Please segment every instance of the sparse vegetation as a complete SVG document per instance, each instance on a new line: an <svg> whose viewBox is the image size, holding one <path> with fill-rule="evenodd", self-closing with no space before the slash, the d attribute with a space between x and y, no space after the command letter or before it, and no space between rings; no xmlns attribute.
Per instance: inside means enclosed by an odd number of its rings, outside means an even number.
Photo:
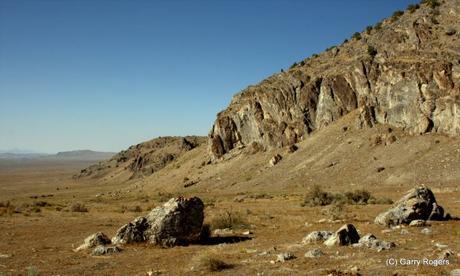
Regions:
<svg viewBox="0 0 460 276"><path fill-rule="evenodd" d="M72 203L70 207L70 211L73 212L88 212L88 209L84 204L76 202L74 203Z"/></svg>
<svg viewBox="0 0 460 276"><path fill-rule="evenodd" d="M236 229L241 228L247 226L247 222L240 213L226 211L226 212L219 214L212 219L210 224L212 229L225 229L227 228L232 229Z"/></svg>
<svg viewBox="0 0 460 276"><path fill-rule="evenodd" d="M292 69L298 66L297 62L294 62L290 67L290 69Z"/></svg>
<svg viewBox="0 0 460 276"><path fill-rule="evenodd" d="M155 195L155 200L161 203L167 202L167 201L176 196L172 193L166 192L158 192L156 196Z"/></svg>
<svg viewBox="0 0 460 276"><path fill-rule="evenodd" d="M421 3L422 4L424 4L428 6L433 9L439 6L440 6L440 2L436 0L422 0Z"/></svg>
<svg viewBox="0 0 460 276"><path fill-rule="evenodd" d="M338 193L334 194L327 192L323 191L318 185L314 185L305 198L301 206L308 206L312 207L317 206L324 206L332 204L349 204L354 205L377 204L391 204L393 201L386 199L375 199L369 191L362 189L344 193Z"/></svg>
<svg viewBox="0 0 460 276"><path fill-rule="evenodd" d="M454 28L450 28L446 31L446 35L451 36L455 34L456 34L456 30Z"/></svg>
<svg viewBox="0 0 460 276"><path fill-rule="evenodd" d="M420 6L417 4L411 4L409 5L408 5L407 9L410 13L414 13L417 9L419 9Z"/></svg>
<svg viewBox="0 0 460 276"><path fill-rule="evenodd" d="M373 46L369 45L367 49L367 53L373 58L377 55L377 51Z"/></svg>
<svg viewBox="0 0 460 276"><path fill-rule="evenodd" d="M367 35L371 34L373 27L371 26L367 26L365 32L366 30L366 34L369 34Z"/></svg>
<svg viewBox="0 0 460 276"><path fill-rule="evenodd" d="M28 267L27 268L27 275L30 276L36 276L40 275L39 271L38 270L35 266L30 266Z"/></svg>
<svg viewBox="0 0 460 276"><path fill-rule="evenodd" d="M213 254L203 254L199 259L199 267L208 271L213 272L217 272L234 267L234 266L223 261Z"/></svg>
<svg viewBox="0 0 460 276"><path fill-rule="evenodd" d="M356 40L360 40L362 38L360 33L359 32L355 32L352 36L352 38Z"/></svg>
<svg viewBox="0 0 460 276"><path fill-rule="evenodd" d="M12 216L15 211L15 206L10 203L10 201L5 201L7 202L0 202L0 216Z"/></svg>
<svg viewBox="0 0 460 276"><path fill-rule="evenodd" d="M391 19L392 22L397 21L404 13L403 11L399 10L398 10L394 12L390 19Z"/></svg>
<svg viewBox="0 0 460 276"><path fill-rule="evenodd" d="M138 205L134 206L130 206L122 205L120 208L120 212L122 213L129 212L133 212L137 213L142 212L142 208L139 206Z"/></svg>
<svg viewBox="0 0 460 276"><path fill-rule="evenodd" d="M382 27L382 22L379 22L375 24L374 27L375 30L380 30Z"/></svg>
<svg viewBox="0 0 460 276"><path fill-rule="evenodd" d="M348 39L345 39L343 42L343 44L346 44L348 41Z"/></svg>
<svg viewBox="0 0 460 276"><path fill-rule="evenodd" d="M329 206L329 207L324 210L323 214L329 217L330 220L335 220L344 219L346 215L346 208L344 202L340 201L342 202L337 202Z"/></svg>

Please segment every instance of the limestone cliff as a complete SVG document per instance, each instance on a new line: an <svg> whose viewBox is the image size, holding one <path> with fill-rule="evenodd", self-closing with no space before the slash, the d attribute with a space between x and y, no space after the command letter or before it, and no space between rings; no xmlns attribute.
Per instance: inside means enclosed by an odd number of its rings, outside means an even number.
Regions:
<svg viewBox="0 0 460 276"><path fill-rule="evenodd" d="M336 47L332 47L319 55L315 55L292 66L289 70L273 75L255 86L251 86L234 96L228 108L218 114L209 136L210 153L215 158L220 157L234 149L243 147L268 148L287 146L304 139L313 131L323 128L349 112L359 109L360 115L356 124L359 128L376 124L388 124L414 134L437 132L453 136L460 136L460 0L446 0L441 2L429 1L417 8L398 13L361 33L353 35L351 39Z"/></svg>

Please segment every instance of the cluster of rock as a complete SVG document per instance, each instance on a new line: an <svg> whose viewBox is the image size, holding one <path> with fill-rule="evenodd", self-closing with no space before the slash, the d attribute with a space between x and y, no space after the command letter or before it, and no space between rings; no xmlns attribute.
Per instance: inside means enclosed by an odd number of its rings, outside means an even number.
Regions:
<svg viewBox="0 0 460 276"><path fill-rule="evenodd" d="M387 250L396 246L393 242L389 242L377 239L373 234L367 234L361 238L355 227L351 224L345 224L333 233L329 231L314 231L308 234L302 241L302 243L307 244L317 243L321 242L325 245L329 247L334 246L340 246L351 245L355 247L367 247L378 251ZM309 256L308 257L320 256L321 254L316 251L314 252L307 252Z"/></svg>
<svg viewBox="0 0 460 276"><path fill-rule="evenodd" d="M445 220L450 218L450 215L444 215L444 210L441 206L437 204L436 200L432 191L425 187L417 187L411 190L396 203L392 208L378 215L375 220L375 223L386 226L396 226L402 224L406 224L412 227L423 227L427 226L426 220ZM301 242L305 244L312 244L321 242L327 246L336 246L351 245L354 247L367 247L378 251L387 250L395 247L395 243L381 240L374 235L369 233L361 237L355 227L351 224L344 225L335 232L327 231L314 231L308 234ZM317 251L313 252L307 252L308 257L320 255ZM422 233L427 232L431 233L430 228L423 228Z"/></svg>
<svg viewBox="0 0 460 276"><path fill-rule="evenodd" d="M184 245L199 240L203 225L204 215L204 203L197 197L187 198L179 197L171 199L162 206L153 209L150 213L143 217L139 217L119 228L115 236L111 239L101 232L96 233L86 238L83 244L75 250L78 251L88 249L93 249L93 255L101 255L119 252L121 250L120 245L133 243L146 242L150 244L168 247L179 245Z"/></svg>

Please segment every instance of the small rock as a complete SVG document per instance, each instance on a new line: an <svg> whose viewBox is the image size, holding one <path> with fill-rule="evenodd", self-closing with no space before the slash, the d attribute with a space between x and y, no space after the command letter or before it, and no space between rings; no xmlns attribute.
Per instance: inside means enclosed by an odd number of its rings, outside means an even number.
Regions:
<svg viewBox="0 0 460 276"><path fill-rule="evenodd" d="M11 256L12 255L6 254L0 254L0 258L10 258Z"/></svg>
<svg viewBox="0 0 460 276"><path fill-rule="evenodd" d="M117 253L122 251L122 249L116 246L108 246L100 245L96 247L95 247L91 254L94 256L98 256L112 254Z"/></svg>
<svg viewBox="0 0 460 276"><path fill-rule="evenodd" d="M100 245L106 245L111 243L111 241L105 234L101 232L97 232L85 238L84 243L78 247L75 251L79 251L91 248L93 248Z"/></svg>
<svg viewBox="0 0 460 276"><path fill-rule="evenodd" d="M254 234L249 230L245 231L241 234L245 235L249 235Z"/></svg>
<svg viewBox="0 0 460 276"><path fill-rule="evenodd" d="M277 259L276 262L283 262L297 258L293 255L293 254L289 252L284 252L286 253L282 253L277 255Z"/></svg>
<svg viewBox="0 0 460 276"><path fill-rule="evenodd" d="M378 172L381 172L385 170L385 167L379 167L375 170Z"/></svg>
<svg viewBox="0 0 460 276"><path fill-rule="evenodd" d="M332 236L327 239L324 243L326 246L343 245L350 245L358 242L360 238L360 237L355 227L351 224L348 224L344 225L335 232Z"/></svg>
<svg viewBox="0 0 460 276"><path fill-rule="evenodd" d="M314 249L307 251L304 256L307 258L316 258L324 255L324 253L319 249Z"/></svg>
<svg viewBox="0 0 460 276"><path fill-rule="evenodd" d="M235 232L231 229L229 228L226 228L222 229L216 229L213 231L213 235L218 236L233 235L234 233Z"/></svg>
<svg viewBox="0 0 460 276"><path fill-rule="evenodd" d="M455 256L455 254L452 250L448 249L443 250L438 256L437 259L446 260L450 259L453 256Z"/></svg>
<svg viewBox="0 0 460 276"><path fill-rule="evenodd" d="M402 229L400 233L402 235L406 235L410 233L407 229Z"/></svg>
<svg viewBox="0 0 460 276"><path fill-rule="evenodd" d="M277 154L271 158L269 162L270 166L274 166L278 164L281 161L282 157L280 154Z"/></svg>
<svg viewBox="0 0 460 276"><path fill-rule="evenodd" d="M308 244L317 242L321 242L326 240L330 237L331 237L333 233L329 231L314 231L310 233L305 237L303 238L302 243L304 244Z"/></svg>
<svg viewBox="0 0 460 276"><path fill-rule="evenodd" d="M437 243L436 242L435 246L440 249L444 249L448 247L448 245Z"/></svg>
<svg viewBox="0 0 460 276"><path fill-rule="evenodd" d="M422 227L426 226L426 221L424 220L419 219L415 220L412 220L409 224L410 227Z"/></svg>
<svg viewBox="0 0 460 276"><path fill-rule="evenodd" d="M431 235L432 234L432 230L429 228L425 228L421 230L421 233L427 235Z"/></svg>

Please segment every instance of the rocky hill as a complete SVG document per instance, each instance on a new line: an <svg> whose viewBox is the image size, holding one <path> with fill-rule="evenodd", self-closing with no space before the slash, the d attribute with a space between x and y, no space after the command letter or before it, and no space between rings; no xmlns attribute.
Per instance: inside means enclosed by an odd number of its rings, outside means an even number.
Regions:
<svg viewBox="0 0 460 276"><path fill-rule="evenodd" d="M190 136L185 137L161 137L129 147L127 150L122 151L115 155L110 159L91 166L82 170L78 175L75 175L76 178L86 177L101 178L108 175L112 178L118 176L121 180L132 179L144 176L149 176L161 169L185 153L206 142L206 137Z"/></svg>
<svg viewBox="0 0 460 276"><path fill-rule="evenodd" d="M235 149L248 148L252 151L261 149L276 148L294 144L308 137L311 133L324 128L351 111L358 110L359 114L355 123L358 127L370 127L376 124L387 124L413 134L436 132L453 136L460 136L460 0L447 0L442 2L424 0L420 6L413 5L409 10L395 12L392 17L367 28L363 32L355 34L341 45L333 47L318 55L314 55L293 65L289 70L275 74L256 85L251 86L234 96L228 108L218 114L209 136L209 152L216 159Z"/></svg>

